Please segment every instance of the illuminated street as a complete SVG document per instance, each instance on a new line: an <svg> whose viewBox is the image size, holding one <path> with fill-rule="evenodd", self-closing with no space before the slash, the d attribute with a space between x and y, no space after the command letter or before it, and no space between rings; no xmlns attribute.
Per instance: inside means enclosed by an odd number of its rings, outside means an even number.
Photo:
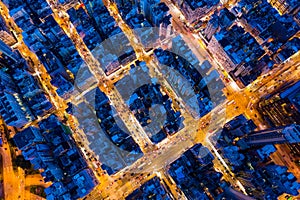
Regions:
<svg viewBox="0 0 300 200"><path fill-rule="evenodd" d="M91 187L87 190L82 188L74 199L84 199L98 200L98 199L110 199L110 200L129 199L130 195L144 192L141 188L158 177L163 188L175 199L192 199L190 191L183 189L178 180L184 180L184 174L178 173L183 167L177 166L177 161L187 156L198 143L208 148L214 158L209 165L199 152L197 160L211 166L215 174L221 173L222 183L217 183L218 192L226 195L233 191L235 198L260 199L250 187L244 182L243 175L248 173L243 171L240 163L248 161L247 166L252 170L256 168L251 166L267 167L256 173L263 173L265 169L280 170L273 166L286 166L282 173L293 173L289 177L291 191L280 190L280 198L297 190L297 180L299 181L299 165L296 162L299 136L292 135L290 132L276 139L281 142L268 143L264 141L273 135L262 136L264 142L256 146L253 144L251 135L262 134L265 130L267 135L270 132L280 130L273 134L283 134L285 130L297 130L289 127L298 124L295 120L292 124L282 122L283 125L274 126L266 113L261 102L271 99L271 104L277 99L288 99L292 103L288 107L285 100L281 106L289 120L294 112L289 110L298 110L298 97L288 90L298 85L300 79L300 51L295 51L296 47L288 53L294 52L281 62L285 54L277 55L289 47L284 46L277 49L272 57L266 43L275 40L270 36L265 42L257 29L255 33L244 20L232 22L227 30L225 25L218 22L218 28L208 31L209 21L225 9L229 17L226 23L245 11L235 10L227 10L228 5L217 3L214 6L212 2L211 8L205 11L201 19L193 19L186 9L178 5L176 1L162 0L170 15L170 23L174 34L172 38L165 38L164 42L174 42L174 38L180 36L187 47L199 62L199 65L207 61L211 67L199 72L205 83L203 87L195 87L202 102L205 98L202 90L204 87L210 89L209 77L215 69L219 78L212 78L212 81L221 80L225 88L216 88L222 94L221 103L210 102L213 108L209 109L207 105L199 108L209 110L204 116L196 116L177 90L175 84L169 80L155 52L160 46L149 49L141 41L141 36L132 27L136 22L133 20L141 19L144 14L147 21L147 5L142 3L140 11L137 9L128 14L123 3L111 0L103 0L102 12L107 12L115 24L114 28L118 27L128 40L136 58L125 64L117 63L122 66L108 75L88 44L92 39L85 39L83 20L74 21L71 11L75 13L80 11L89 17L93 26L98 26L100 22L92 18L93 3L71 1L63 5L59 1L44 0L48 6L47 16L39 19L41 23L45 23L47 17L54 17L52 23L57 23L63 34L70 40L80 60L82 60L80 67L87 67L92 76L89 81L83 79L83 92L75 79L71 81L74 86L68 98L58 93L60 84L54 82L59 73L63 70L54 69L54 75L51 75L49 63L40 58L47 55L48 50L41 53L33 48L42 48L42 39L37 39L41 35L43 38L51 37L43 32L22 30L16 19L24 11L22 8L17 14L8 9L8 6L0 1L0 12L7 27L16 36L16 44L10 45L14 51L18 51L20 55L28 63L30 75L36 79L52 108L42 114L38 114L14 129L17 132L9 134L27 160L30 160L32 164L40 164L39 166L47 166L44 162L35 161L41 151L42 159L49 159L49 171L55 169L57 174L49 177L48 174L25 175L25 172L20 166L14 171L10 149L12 149L4 138L4 142L0 149L3 164L4 199L44 199L28 190L28 187L36 185L52 189L47 190L46 195L52 197L58 195L55 192L60 191L52 188L61 188L66 178L76 186L77 183L80 187ZM162 141L154 142L132 108L132 105L122 95L117 84L131 75L138 63L146 62L147 74L151 80L156 80L161 85L161 91L170 99L172 108L181 115L183 127L171 134L166 133L167 131L162 129L166 136ZM96 136L86 130L94 130L93 127L83 127L83 121L71 111L71 106L79 107L86 103L95 115L96 120L103 130L103 122L109 126L104 134L112 144L120 148L118 141L124 141L130 137L120 136L121 133L114 135L116 130L110 119L118 116L130 132L133 142L126 145L133 146L135 142L142 152L138 159L132 159L129 164L122 158L125 167L114 169L100 159L106 156L115 159L113 154L99 155L91 148L94 145L103 145L96 148L107 148L103 144L93 140ZM259 45L259 50L246 47L243 49L234 46L231 42L229 46L224 47L221 45L226 44L232 39L233 41L237 38L229 38L228 42L220 32L239 30L240 40L249 38L249 46ZM89 93L99 88L108 99L107 104L101 104L105 109L95 112L94 102L89 102ZM214 192L201 181L204 198L215 199ZM255 71L255 77L251 74L252 63L247 63L251 59L262 62L256 65L265 65L262 69ZM252 123L239 125L239 128L235 120L237 116L243 116ZM74 157L74 169L67 167L69 159L78 154L78 164ZM286 39L286 43L299 39L299 32ZM62 54L67 56L71 48L62 47ZM103 37L105 28L96 28L98 34ZM53 64L62 57L53 53ZM262 155L258 153L263 146L269 152ZM106 116L106 106L111 106L113 111L109 110L110 115ZM140 18L131 18L135 12L140 12ZM70 63L59 61L57 66L69 65ZM29 43L36 40L38 45L29 46ZM267 158L261 158L261 164L256 158L267 155ZM256 127L242 127L253 123ZM35 39L26 39L31 33ZM220 45L204 40L218 41ZM53 123L59 131L52 130ZM59 140L59 134L65 134L70 136L63 136ZM72 156L62 156L68 151ZM137 98L139 103L143 99L140 95ZM139 153L127 151L128 155ZM218 53L216 49L227 49ZM255 157L255 162L251 163L252 156ZM244 13L248 18L252 13ZM262 61L266 57L272 61ZM137 112L145 112L141 107ZM292 156L284 156L288 151ZM236 148L236 152L231 154L232 149ZM51 142L54 147L47 147ZM281 120L274 114L276 120ZM274 150L268 150L274 145ZM45 153L51 148L51 153ZM245 155L240 155L242 149ZM106 117L102 119L99 116L102 115ZM57 118L57 122L50 121ZM40 172L47 171L40 168ZM227 50L236 47L236 50ZM200 29L195 26L200 24ZM77 75L72 71L72 76ZM10 16L10 12L16 15ZM142 22L142 28L146 22ZM234 54L232 57L226 54ZM228 61L229 58L236 61ZM66 166L58 168L66 163ZM161 57L166 60L170 58ZM71 73L68 68L67 73ZM61 176L61 179L55 178Z"/></svg>

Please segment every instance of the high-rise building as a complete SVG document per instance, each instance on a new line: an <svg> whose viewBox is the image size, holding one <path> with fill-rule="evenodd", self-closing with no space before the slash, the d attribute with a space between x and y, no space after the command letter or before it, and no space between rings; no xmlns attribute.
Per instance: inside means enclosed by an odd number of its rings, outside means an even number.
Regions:
<svg viewBox="0 0 300 200"><path fill-rule="evenodd" d="M0 114L3 118L6 124L10 126L14 126L18 128L20 128L30 121L31 117L24 111L24 107L22 103L18 94L12 94L4 92L0 92Z"/></svg>
<svg viewBox="0 0 300 200"><path fill-rule="evenodd" d="M278 11L280 15L289 14L295 13L300 10L300 1L296 0L268 0L269 3Z"/></svg>
<svg viewBox="0 0 300 200"><path fill-rule="evenodd" d="M142 13L146 18L147 19L149 20L151 17L151 11L154 6L160 2L159 0L142 0L140 3L141 11Z"/></svg>
<svg viewBox="0 0 300 200"><path fill-rule="evenodd" d="M24 103L21 97L17 92L17 88L12 79L8 74L2 71L0 71L0 114L3 118L6 124L12 126L19 128L23 126L27 123L32 119L32 116L30 111Z"/></svg>
<svg viewBox="0 0 300 200"><path fill-rule="evenodd" d="M264 56L265 52L263 48L258 43L253 36L248 33L246 33L244 29L236 25L232 25L229 30L224 27L220 31L213 35L207 47L211 52L214 52L214 56L218 61L231 76L236 82L239 87L242 88L246 86L256 79L261 73L263 69L269 67L270 61L268 56Z"/></svg>
<svg viewBox="0 0 300 200"><path fill-rule="evenodd" d="M275 62L278 63L288 62L291 58L297 56L297 54L300 50L300 38L295 37L287 42L273 55L274 59Z"/></svg>
<svg viewBox="0 0 300 200"><path fill-rule="evenodd" d="M4 70L0 70L0 92L4 92L15 93L17 91L17 87L11 77L8 73L4 72Z"/></svg>
<svg viewBox="0 0 300 200"><path fill-rule="evenodd" d="M16 55L12 50L12 49L5 44L1 39L0 42L0 57L2 57L6 56L13 60L13 61L17 62L18 59Z"/></svg>
<svg viewBox="0 0 300 200"><path fill-rule="evenodd" d="M300 101L299 97L300 91L300 80L293 85L287 88L283 91L263 100L259 103L259 108L258 108L260 112L269 123L274 126L284 126L295 123L300 123Z"/></svg>
<svg viewBox="0 0 300 200"><path fill-rule="evenodd" d="M276 199L284 193L290 194L295 196L298 195L298 191L300 187L300 185L297 181L295 177L292 173L287 172L287 167L272 164L265 166L255 166L253 170L242 170L235 173L237 178L242 184L245 188L247 193L251 196L253 196L257 199Z"/></svg>
<svg viewBox="0 0 300 200"><path fill-rule="evenodd" d="M218 0L176 0L175 3L181 9L183 14L188 21L191 25L197 25L200 21L204 19L213 13L216 9L220 1Z"/></svg>
<svg viewBox="0 0 300 200"><path fill-rule="evenodd" d="M203 35L206 42L208 43L215 33L216 34L220 29L225 28L227 28L232 25L235 19L235 16L226 8L225 8L218 12L215 12L211 17L206 26L202 31L202 35Z"/></svg>
<svg viewBox="0 0 300 200"><path fill-rule="evenodd" d="M17 42L16 38L11 34L9 30L6 26L4 19L1 16L0 18L0 40L1 40L8 45L11 46Z"/></svg>
<svg viewBox="0 0 300 200"><path fill-rule="evenodd" d="M32 126L16 134L13 139L17 147L22 150L22 153L25 159L30 161L33 165L34 169L43 169L42 175L45 182L51 181L52 183L45 191L48 199L78 199L87 195L98 183L92 172L88 167L82 155L77 148L75 143L69 134L69 131L53 114L46 119L38 123L39 128L33 127Z"/></svg>
<svg viewBox="0 0 300 200"><path fill-rule="evenodd" d="M6 31L4 30L0 30L0 40L1 40L5 43L11 46L17 42L15 38L10 34Z"/></svg>
<svg viewBox="0 0 300 200"><path fill-rule="evenodd" d="M90 16L91 14L91 17L95 17L93 15L95 14L94 11L95 8L98 8L103 6L103 4L102 0L83 0L83 4L84 3L87 10Z"/></svg>
<svg viewBox="0 0 300 200"><path fill-rule="evenodd" d="M112 0L119 6L124 6L126 2L127 3L131 3L133 6L136 5L137 1L135 0Z"/></svg>
<svg viewBox="0 0 300 200"><path fill-rule="evenodd" d="M298 125L293 124L285 127L273 128L260 131L253 132L245 136L238 141L237 144L243 149L249 148L253 146L262 145L272 144L291 143L299 143L300 141L300 126Z"/></svg>
<svg viewBox="0 0 300 200"><path fill-rule="evenodd" d="M236 117L232 120L226 123L218 137L216 146L225 158L225 162L230 166L235 175L235 176L244 187L248 195L252 196L256 199L277 199L278 196L285 193L297 196L300 185L293 174L287 172L288 167L283 167L270 162L269 156L276 151L276 149L273 144L288 143L300 143L300 126L293 124L288 126L277 128L268 129L260 131L254 131L256 128L251 120L247 120L244 115L241 115ZM271 161L276 163L276 159ZM293 168L289 168L290 171Z"/></svg>

